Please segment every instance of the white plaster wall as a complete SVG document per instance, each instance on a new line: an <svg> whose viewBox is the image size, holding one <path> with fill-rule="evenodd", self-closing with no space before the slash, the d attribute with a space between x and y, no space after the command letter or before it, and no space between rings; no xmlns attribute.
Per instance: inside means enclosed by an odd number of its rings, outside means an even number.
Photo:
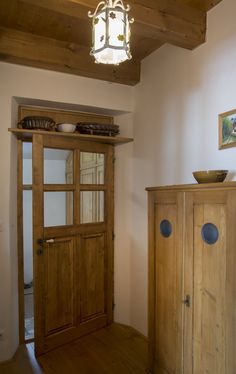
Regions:
<svg viewBox="0 0 236 374"><path fill-rule="evenodd" d="M115 158L116 156L115 167L115 259L114 263L115 267L114 272L115 304L114 316L115 321L129 325L131 324L130 315L130 299L131 301L130 279L131 269L132 265L130 261L131 235L132 213L132 202L131 198L132 192L133 168L132 166L133 160L133 143L129 143L120 147L116 147ZM133 114L126 114L124 115L116 116L115 121L120 127L122 135L128 137L133 137Z"/></svg>
<svg viewBox="0 0 236 374"><path fill-rule="evenodd" d="M7 129L16 125L17 110L15 97L20 98L29 98L33 100L40 100L45 104L46 102L59 103L61 107L82 110L88 110L95 113L100 111L115 114L133 111L134 103L134 88L126 86L59 73L3 63L0 63L0 111L1 115L0 128L0 173L1 177L0 190L0 330L4 329L4 337L0 344L0 361L9 359L14 353L18 344L18 313L17 280L16 203L16 140L8 133ZM126 296L122 297L122 289L129 287L129 279L125 282L122 273L121 286L117 288L121 293L119 297L120 313L128 309ZM120 322L127 321L127 316L119 314L115 315ZM116 190L118 194L121 187L117 180ZM119 202L120 206L127 203L123 200ZM119 225L122 229L122 220Z"/></svg>
<svg viewBox="0 0 236 374"><path fill-rule="evenodd" d="M136 101L134 135L134 177L132 198L133 204L133 221L131 255L131 324L139 330L146 333L147 329L147 194L144 187L170 184L187 183L194 183L192 171L206 169L228 169L235 172L236 168L236 148L224 150L218 150L218 114L236 108L236 71L235 67L236 55L236 24L235 20L236 8L236 0L225 0L208 13L208 21L207 42L192 52L168 45L164 46L143 61L142 68L142 77L141 82L136 88Z"/></svg>

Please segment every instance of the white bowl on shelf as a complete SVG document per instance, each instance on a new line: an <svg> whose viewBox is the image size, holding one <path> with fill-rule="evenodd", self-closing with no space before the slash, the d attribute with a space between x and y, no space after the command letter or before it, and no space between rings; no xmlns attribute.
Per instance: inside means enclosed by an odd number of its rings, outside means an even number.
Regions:
<svg viewBox="0 0 236 374"><path fill-rule="evenodd" d="M71 133L75 132L76 128L76 125L75 124L67 123L62 123L57 125L57 130L60 132L64 132Z"/></svg>

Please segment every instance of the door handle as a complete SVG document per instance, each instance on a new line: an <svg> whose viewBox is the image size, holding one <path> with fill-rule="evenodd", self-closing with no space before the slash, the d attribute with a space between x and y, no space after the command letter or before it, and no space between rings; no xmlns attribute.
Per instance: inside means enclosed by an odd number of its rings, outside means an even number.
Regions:
<svg viewBox="0 0 236 374"><path fill-rule="evenodd" d="M54 238L45 240L46 243L54 243L56 241L53 239Z"/></svg>
<svg viewBox="0 0 236 374"><path fill-rule="evenodd" d="M190 307L191 303L191 300L190 295L186 295L184 300L183 301L183 305L184 303L186 307Z"/></svg>
<svg viewBox="0 0 236 374"><path fill-rule="evenodd" d="M38 238L37 243L42 246L44 243L53 243L56 241L53 239L39 239Z"/></svg>

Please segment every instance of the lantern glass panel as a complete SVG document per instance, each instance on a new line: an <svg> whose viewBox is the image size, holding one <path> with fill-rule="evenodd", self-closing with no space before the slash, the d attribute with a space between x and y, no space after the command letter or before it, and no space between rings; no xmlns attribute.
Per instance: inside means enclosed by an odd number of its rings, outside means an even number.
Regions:
<svg viewBox="0 0 236 374"><path fill-rule="evenodd" d="M111 64L118 64L128 59L127 52L124 50L115 50L111 48L107 48L95 54L94 53L95 58L98 63Z"/></svg>
<svg viewBox="0 0 236 374"><path fill-rule="evenodd" d="M121 11L111 10L109 13L109 44L112 46L121 47L124 45L125 37L125 32L124 13Z"/></svg>
<svg viewBox="0 0 236 374"><path fill-rule="evenodd" d="M106 14L105 12L101 12L99 15L95 16L94 21L94 47L95 51L99 49L104 47L106 39L106 24L105 20Z"/></svg>

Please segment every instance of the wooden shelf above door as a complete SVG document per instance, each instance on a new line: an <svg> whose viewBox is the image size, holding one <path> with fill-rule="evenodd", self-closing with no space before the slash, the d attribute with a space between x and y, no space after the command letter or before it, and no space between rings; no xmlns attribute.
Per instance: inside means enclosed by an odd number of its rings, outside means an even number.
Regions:
<svg viewBox="0 0 236 374"><path fill-rule="evenodd" d="M107 136L89 135L74 133L67 133L51 131L31 130L12 128L7 129L12 133L19 139L26 141L30 141L32 138L34 134L38 134L50 136L55 136L60 137L77 139L81 141L91 141L109 144L118 145L128 143L133 141L133 138L119 137L118 136L114 137Z"/></svg>

